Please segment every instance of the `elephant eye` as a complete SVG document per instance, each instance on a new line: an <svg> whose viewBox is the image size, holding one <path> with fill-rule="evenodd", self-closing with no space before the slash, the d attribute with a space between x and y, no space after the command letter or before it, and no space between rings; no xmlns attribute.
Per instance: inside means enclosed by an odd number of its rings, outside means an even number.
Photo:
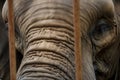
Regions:
<svg viewBox="0 0 120 80"><path fill-rule="evenodd" d="M94 30L92 32L92 36L94 36L94 38L99 39L102 37L104 37L111 34L112 31L114 30L112 25L110 25L111 23L108 24L108 23L104 21L100 21L100 22L96 24Z"/></svg>
<svg viewBox="0 0 120 80"><path fill-rule="evenodd" d="M104 20L102 20L98 22L92 30L91 37L90 35L92 42L93 43L97 46L101 46L99 47L103 46L106 46L115 40L116 36L116 28L113 24L113 23L108 22Z"/></svg>
<svg viewBox="0 0 120 80"><path fill-rule="evenodd" d="M95 29L96 34L100 35L110 31L111 29L112 31L112 27L110 25L103 23L98 25L97 25Z"/></svg>

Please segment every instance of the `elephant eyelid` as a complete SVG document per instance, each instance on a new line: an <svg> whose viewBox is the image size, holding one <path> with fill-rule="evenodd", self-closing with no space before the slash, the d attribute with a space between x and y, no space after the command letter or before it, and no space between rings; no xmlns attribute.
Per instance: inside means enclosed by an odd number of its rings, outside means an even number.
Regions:
<svg viewBox="0 0 120 80"><path fill-rule="evenodd" d="M103 21L99 23L95 26L95 30L99 33L103 33L107 31L109 31L113 29L113 26Z"/></svg>

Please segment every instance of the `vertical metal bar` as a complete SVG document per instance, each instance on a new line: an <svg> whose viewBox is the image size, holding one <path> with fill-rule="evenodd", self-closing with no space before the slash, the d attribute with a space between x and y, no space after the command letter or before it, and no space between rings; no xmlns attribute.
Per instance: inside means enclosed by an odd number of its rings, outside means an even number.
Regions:
<svg viewBox="0 0 120 80"><path fill-rule="evenodd" d="M82 64L81 57L82 59L81 52L81 33L80 20L80 0L73 0L73 12L74 18L73 16L74 26L74 32L75 42L75 46L74 44L75 48L74 46L75 52L75 64L76 68L75 66L76 72L76 80L82 80Z"/></svg>
<svg viewBox="0 0 120 80"><path fill-rule="evenodd" d="M15 46L15 34L14 23L14 19L13 6L13 0L8 0L8 22L9 28L8 26L9 30L9 35L8 33L9 37L9 51L10 65L10 80L16 80L16 59Z"/></svg>

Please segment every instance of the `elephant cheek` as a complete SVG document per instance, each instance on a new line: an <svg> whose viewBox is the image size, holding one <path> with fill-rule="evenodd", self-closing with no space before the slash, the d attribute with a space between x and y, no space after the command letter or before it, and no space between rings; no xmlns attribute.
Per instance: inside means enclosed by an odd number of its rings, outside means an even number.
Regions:
<svg viewBox="0 0 120 80"><path fill-rule="evenodd" d="M93 61L92 57L93 53L92 55L92 50L90 46L91 46L86 40L82 40L82 70L83 74L82 72L83 76L83 80L96 80L95 73L93 65Z"/></svg>
<svg viewBox="0 0 120 80"><path fill-rule="evenodd" d="M20 67L17 76L17 80L22 80L26 79L31 80L37 79L38 80L75 80L75 76L74 61L74 52L73 47L74 41L72 40L73 36L70 35L68 30L67 29L65 33L64 31L66 30L63 28L58 28L60 29L51 26L48 28L49 27L37 28L30 28L32 29L28 31L30 32L26 35L26 41L25 45L26 49L25 50L24 55L21 66Z"/></svg>

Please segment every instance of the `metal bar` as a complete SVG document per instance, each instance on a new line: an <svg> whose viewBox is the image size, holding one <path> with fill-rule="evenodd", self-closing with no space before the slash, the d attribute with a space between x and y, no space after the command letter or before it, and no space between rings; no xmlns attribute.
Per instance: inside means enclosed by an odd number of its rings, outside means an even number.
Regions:
<svg viewBox="0 0 120 80"><path fill-rule="evenodd" d="M10 65L10 80L16 80L16 59L15 46L15 34L14 23L14 19L13 6L13 0L8 0L8 22L9 28L8 26L9 30L9 33L8 31L9 34L8 33L9 36L9 51Z"/></svg>
<svg viewBox="0 0 120 80"><path fill-rule="evenodd" d="M73 23L74 27L74 31L75 43L74 47L75 51L75 64L76 76L76 80L82 80L82 64L81 57L82 59L81 50L81 33L80 20L80 0L73 0L73 15L74 15L73 19L74 25Z"/></svg>

